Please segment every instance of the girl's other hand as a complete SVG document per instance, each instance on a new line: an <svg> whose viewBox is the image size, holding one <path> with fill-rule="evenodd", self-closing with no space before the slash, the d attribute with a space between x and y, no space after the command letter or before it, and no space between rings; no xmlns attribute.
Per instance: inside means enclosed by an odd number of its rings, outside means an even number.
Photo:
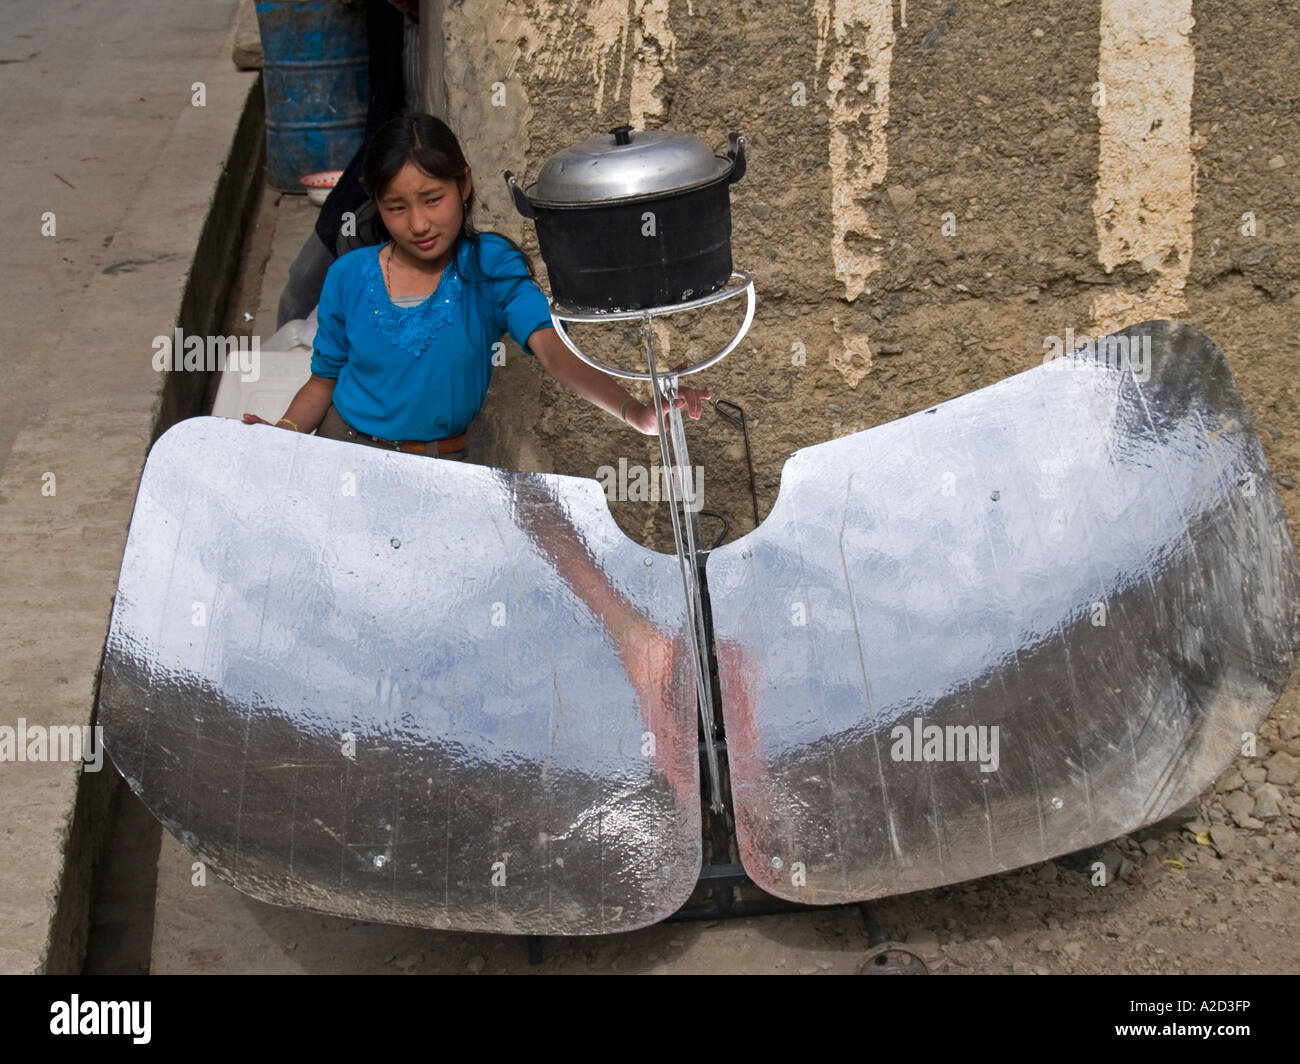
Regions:
<svg viewBox="0 0 1300 1064"><path fill-rule="evenodd" d="M704 400L711 398L711 393L701 389L686 387L679 387L673 406L679 409L685 408L689 417L697 421L701 417ZM630 421L642 433L648 435L658 435L658 428L652 401L648 403L639 403L640 409ZM683 362L675 369L680 370L687 366L688 362Z"/></svg>
<svg viewBox="0 0 1300 1064"><path fill-rule="evenodd" d="M703 407L703 401L711 397L709 392L698 389L682 387L679 391L673 405L679 409L685 408L691 419L700 419ZM636 412L629 411L629 421L637 430L646 435L658 436L658 427L654 407L652 403L639 403Z"/></svg>
<svg viewBox="0 0 1300 1064"><path fill-rule="evenodd" d="M684 387L679 389L679 393L674 403L678 407L686 407L688 415L693 419L699 419L702 413L703 401L712 397L710 392L699 389Z"/></svg>
<svg viewBox="0 0 1300 1064"><path fill-rule="evenodd" d="M702 412L703 400L710 399L711 395L708 391L689 387L679 387L677 396L674 405L679 408L685 407L689 416L693 419L699 420ZM686 368L688 362L684 361L675 368L679 370Z"/></svg>

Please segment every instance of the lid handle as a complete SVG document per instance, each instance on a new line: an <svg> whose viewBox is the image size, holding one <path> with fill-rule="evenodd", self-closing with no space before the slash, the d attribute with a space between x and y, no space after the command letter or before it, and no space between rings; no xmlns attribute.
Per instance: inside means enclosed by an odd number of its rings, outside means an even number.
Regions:
<svg viewBox="0 0 1300 1064"><path fill-rule="evenodd" d="M614 136L616 145L625 145L630 143L632 128L630 125L620 125L608 131Z"/></svg>
<svg viewBox="0 0 1300 1064"><path fill-rule="evenodd" d="M513 199L517 211L525 217L535 219L537 216L536 211L524 191L520 186L516 176L509 170L504 170L503 175Z"/></svg>
<svg viewBox="0 0 1300 1064"><path fill-rule="evenodd" d="M737 132L731 132L728 136L728 145L727 156L732 159L733 165L728 180L728 184L734 184L740 181L746 171L747 166L745 150L748 138Z"/></svg>

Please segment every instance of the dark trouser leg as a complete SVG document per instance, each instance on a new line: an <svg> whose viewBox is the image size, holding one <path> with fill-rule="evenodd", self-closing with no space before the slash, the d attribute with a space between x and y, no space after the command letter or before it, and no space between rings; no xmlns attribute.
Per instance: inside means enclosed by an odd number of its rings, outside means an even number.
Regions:
<svg viewBox="0 0 1300 1064"><path fill-rule="evenodd" d="M280 328L288 321L306 318L318 303L326 273L336 257L313 230L290 267L288 281L279 300L276 329Z"/></svg>

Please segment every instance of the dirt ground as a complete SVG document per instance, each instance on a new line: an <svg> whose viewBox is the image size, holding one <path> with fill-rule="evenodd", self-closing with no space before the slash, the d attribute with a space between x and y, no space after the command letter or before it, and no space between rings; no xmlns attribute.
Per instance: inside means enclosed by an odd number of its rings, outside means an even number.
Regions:
<svg viewBox="0 0 1300 1064"><path fill-rule="evenodd" d="M828 128L837 119L822 103L810 6L751 2L734 6L735 19L699 17L677 23L678 67L663 81L661 126L676 129L740 128L751 138L749 173L733 192L734 259L756 272L760 303L753 330L740 349L699 383L744 405L750 418L760 511L765 516L776 496L782 463L792 450L900 417L1030 368L1042 360L1045 338L1094 329L1135 293L1157 312L1182 298L1178 317L1204 330L1224 351L1255 423L1295 540L1300 529L1300 335L1300 81L1300 26L1284 3L1196 4L1190 125L1195 174L1184 202L1170 189L1166 208L1190 212L1189 245L1105 269L1107 205L1094 202L1105 145L1092 95L1098 78L1100 2L909 3L892 54L887 176L862 197L874 234L851 236L880 259L863 292L850 299L831 266L832 191L828 184ZM1280 973L1300 970L1300 684L1293 677L1250 758L1240 757L1185 815L1091 851L973 882L879 901L875 908L886 935L920 952L937 973ZM165 836L159 864L153 971L852 972L860 963L868 940L855 908L658 928L614 937L548 941L544 963L530 967L518 938L409 931L282 910L252 901L219 884L190 887L186 854ZM603 416L541 379L536 417L519 425L554 472L591 477L598 465L658 461L657 442L613 433ZM753 527L739 433L712 414L688 428L693 460L706 468L705 507L727 513L735 536ZM537 158L625 119L626 99L613 99L595 119L569 80L523 65L536 99L547 93L531 137ZM659 550L672 549L666 507L616 500L610 508L628 535ZM710 348L734 323L700 316L695 328L668 328L661 338L678 359ZM793 108L762 63L773 54L808 81L810 106ZM308 208L288 197L264 207L264 225ZM635 337L606 334L605 351L628 350ZM1138 166L1131 165L1134 202L1146 202ZM1107 865L1106 886L1093 886L1092 865ZM1145 164L1156 166L1164 149L1153 141ZM945 213L956 219L956 235L943 235ZM537 367L510 366L508 383Z"/></svg>

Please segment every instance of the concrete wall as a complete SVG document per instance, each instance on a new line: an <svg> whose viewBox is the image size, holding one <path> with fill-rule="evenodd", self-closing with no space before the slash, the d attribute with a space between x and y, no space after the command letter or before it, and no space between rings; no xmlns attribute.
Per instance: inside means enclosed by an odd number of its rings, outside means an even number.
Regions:
<svg viewBox="0 0 1300 1064"><path fill-rule="evenodd" d="M1178 316L1203 328L1224 347L1256 416L1274 472L1290 479L1297 471L1294 329L1300 278L1297 227L1300 95L1292 69L1300 48L1300 29L1282 6L1263 0L1228 5L1188 0L942 0L765 0L496 0L471 4L426 0L426 70L479 178L480 228L501 230L535 249L535 233L511 208L499 172L508 167L530 182L550 153L623 122L696 134L720 149L733 128L750 138L749 174L732 191L735 262L756 272L761 309L747 342L702 384L745 405L752 416L762 510L772 505L784 456L799 447L895 418L1038 364L1052 336L1095 334L1151 317ZM498 374L485 418L520 463L589 477L602 464L657 461L657 446L559 390L535 368L516 359ZM694 458L706 464L705 504L728 513L740 532L751 526L738 434L711 414L688 430ZM690 329L664 328L673 356L710 349L737 318L719 309ZM618 502L612 510L628 534L665 545L665 507ZM635 340L608 325L592 347L612 358L636 356ZM1297 517L1293 492L1283 491L1292 519Z"/></svg>

